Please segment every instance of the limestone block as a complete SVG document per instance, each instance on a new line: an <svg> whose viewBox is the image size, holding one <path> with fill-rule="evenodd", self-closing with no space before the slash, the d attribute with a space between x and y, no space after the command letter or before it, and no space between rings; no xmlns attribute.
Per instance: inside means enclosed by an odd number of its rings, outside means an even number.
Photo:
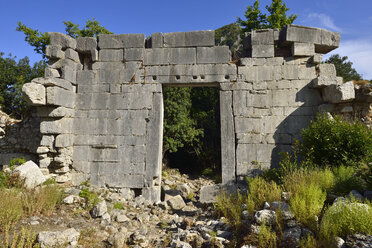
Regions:
<svg viewBox="0 0 372 248"><path fill-rule="evenodd" d="M143 48L126 48L128 49L124 49L124 61L143 61L144 59L144 53L145 49Z"/></svg>
<svg viewBox="0 0 372 248"><path fill-rule="evenodd" d="M93 84L97 83L97 73L96 71L88 70L80 70L76 72L77 77L76 81L78 85L83 84Z"/></svg>
<svg viewBox="0 0 372 248"><path fill-rule="evenodd" d="M298 75L299 79L313 79L317 77L316 70L314 66L310 67L310 66L299 65L298 68Z"/></svg>
<svg viewBox="0 0 372 248"><path fill-rule="evenodd" d="M259 66L261 67L256 67L256 78L255 80L260 82L263 81L270 81L274 79L274 67L272 66Z"/></svg>
<svg viewBox="0 0 372 248"><path fill-rule="evenodd" d="M292 45L292 56L312 56L315 52L315 47L313 43L306 43L294 42Z"/></svg>
<svg viewBox="0 0 372 248"><path fill-rule="evenodd" d="M123 55L123 49L103 49L99 51L99 61L106 62L118 62L123 61L124 56Z"/></svg>
<svg viewBox="0 0 372 248"><path fill-rule="evenodd" d="M62 50L62 46L58 45L48 45L46 48L45 54L47 58L54 59L60 59L64 58L65 54Z"/></svg>
<svg viewBox="0 0 372 248"><path fill-rule="evenodd" d="M229 46L219 46L215 47L197 47L197 64L214 63L229 63L230 59L230 51L228 47Z"/></svg>
<svg viewBox="0 0 372 248"><path fill-rule="evenodd" d="M329 76L336 77L336 69L334 65L332 64L324 64L326 63L317 65L317 69L319 76Z"/></svg>
<svg viewBox="0 0 372 248"><path fill-rule="evenodd" d="M236 133L246 133L250 132L257 133L263 133L264 131L264 120L260 118L249 118L239 117L235 117L235 129Z"/></svg>
<svg viewBox="0 0 372 248"><path fill-rule="evenodd" d="M194 48L170 48L169 51L169 63L172 64L195 64L196 62L196 49Z"/></svg>
<svg viewBox="0 0 372 248"><path fill-rule="evenodd" d="M46 103L46 91L44 86L43 85L32 82L30 83L25 83L22 87L22 89L23 95L27 103L32 106L36 106L45 105Z"/></svg>
<svg viewBox="0 0 372 248"><path fill-rule="evenodd" d="M48 168L49 164L50 165L52 161L52 159L48 157L44 158L39 160L39 167L42 168Z"/></svg>
<svg viewBox="0 0 372 248"><path fill-rule="evenodd" d="M47 120L43 120L40 124L40 132L43 134L53 134L70 133L72 132L73 120L74 119L68 118L61 118L63 119L54 120L56 119Z"/></svg>
<svg viewBox="0 0 372 248"><path fill-rule="evenodd" d="M59 78L61 76L57 69L49 68L51 67L46 67L45 69L44 76L48 78L48 77Z"/></svg>
<svg viewBox="0 0 372 248"><path fill-rule="evenodd" d="M68 147L73 145L73 136L70 134L58 134L60 135L56 136L55 143L55 147Z"/></svg>
<svg viewBox="0 0 372 248"><path fill-rule="evenodd" d="M355 98L355 94L354 85L352 81L350 81L340 85L331 85L323 89L323 97L324 101L333 103L337 103L351 101Z"/></svg>
<svg viewBox="0 0 372 248"><path fill-rule="evenodd" d="M83 53L91 53L92 50L96 50L97 48L97 39L94 37L78 37L76 40L77 43L76 48L77 51Z"/></svg>
<svg viewBox="0 0 372 248"><path fill-rule="evenodd" d="M316 64L320 64L322 60L322 54L314 54L311 59L312 63L318 65Z"/></svg>
<svg viewBox="0 0 372 248"><path fill-rule="evenodd" d="M169 49L165 48L154 48L150 49L145 49L144 64L145 65L165 65L169 64Z"/></svg>
<svg viewBox="0 0 372 248"><path fill-rule="evenodd" d="M50 38L50 45L57 45L62 47L62 49L65 49L70 48L75 49L76 47L76 40L70 36L65 34L53 32L48 32L48 34Z"/></svg>
<svg viewBox="0 0 372 248"><path fill-rule="evenodd" d="M100 83L102 84L82 84L78 85L77 89L77 93L97 93L110 92L110 84L104 83ZM117 92L115 93L120 93L120 90ZM116 84L114 85L119 85L120 88L120 84Z"/></svg>
<svg viewBox="0 0 372 248"><path fill-rule="evenodd" d="M70 82L75 85L76 83L76 70L73 69L75 68L65 65L62 68L62 73L61 77L66 80Z"/></svg>
<svg viewBox="0 0 372 248"><path fill-rule="evenodd" d="M214 36L214 31L193 31L191 32L182 32L168 33L164 34L164 47L186 47L207 46L213 46L215 45Z"/></svg>
<svg viewBox="0 0 372 248"><path fill-rule="evenodd" d="M161 33L154 33L152 34L151 35L151 39L150 37L151 45L150 44L149 48L159 48L163 47L163 34Z"/></svg>
<svg viewBox="0 0 372 248"><path fill-rule="evenodd" d="M50 60L48 61L48 65L52 68L56 69L60 69L64 66L66 65L71 67L75 69L73 70L81 70L83 69L83 65L74 61L70 59L60 59L56 61L54 60Z"/></svg>
<svg viewBox="0 0 372 248"><path fill-rule="evenodd" d="M111 34L102 34L98 36L98 46L101 50L102 49L129 48L144 48L145 46L145 35L143 34L115 34L117 35Z"/></svg>
<svg viewBox="0 0 372 248"><path fill-rule="evenodd" d="M327 86L334 85L339 85L342 83L342 79L341 77L329 76L321 76L323 75L319 76L312 81L312 87L317 88L323 88Z"/></svg>
<svg viewBox="0 0 372 248"><path fill-rule="evenodd" d="M52 135L43 135L41 140L40 143L41 146L52 147L54 143L54 136Z"/></svg>
<svg viewBox="0 0 372 248"><path fill-rule="evenodd" d="M80 63L79 55L78 54L75 50L68 48L67 50L66 48L65 54L65 58L71 59L72 60L78 63Z"/></svg>
<svg viewBox="0 0 372 248"><path fill-rule="evenodd" d="M63 107L38 107L37 110L38 116L41 117L74 117L74 109L67 108Z"/></svg>
<svg viewBox="0 0 372 248"><path fill-rule="evenodd" d="M36 78L31 81L31 82L35 83L40 84L46 87L52 86L56 86L70 91L74 91L74 86L68 81L64 79L56 78Z"/></svg>
<svg viewBox="0 0 372 248"><path fill-rule="evenodd" d="M321 44L321 29L303 26L295 25L287 25L282 31L281 42L297 42L310 43Z"/></svg>
<svg viewBox="0 0 372 248"><path fill-rule="evenodd" d="M47 97L47 104L52 105L61 106L70 108L74 108L75 104L75 93L58 87L47 87L46 93Z"/></svg>
<svg viewBox="0 0 372 248"><path fill-rule="evenodd" d="M252 58L269 58L274 57L274 45L252 45Z"/></svg>
<svg viewBox="0 0 372 248"><path fill-rule="evenodd" d="M341 36L340 33L333 32L323 29L321 31L321 43L319 46L317 43L316 48L315 48L318 53L322 53L324 54L329 52L339 47L340 40Z"/></svg>
<svg viewBox="0 0 372 248"><path fill-rule="evenodd" d="M127 63L121 62L96 62L92 64L92 70L120 70L124 69Z"/></svg>
<svg viewBox="0 0 372 248"><path fill-rule="evenodd" d="M254 45L274 45L274 30L272 29L262 29L258 30L253 30L251 33L251 44Z"/></svg>
<svg viewBox="0 0 372 248"><path fill-rule="evenodd" d="M106 182L109 187L114 187L133 188L140 188L144 187L145 183L144 176L142 175L135 175L122 174L119 173L115 174L107 175L107 180Z"/></svg>
<svg viewBox="0 0 372 248"><path fill-rule="evenodd" d="M99 58L99 53L97 49L94 49L90 51L91 55L91 58L93 62L97 62Z"/></svg>
<svg viewBox="0 0 372 248"><path fill-rule="evenodd" d="M270 95L272 106L279 107L288 106L289 104L290 99L293 100L291 98L288 90L280 89L278 90L271 90ZM294 94L293 97L295 97Z"/></svg>
<svg viewBox="0 0 372 248"><path fill-rule="evenodd" d="M298 79L298 65L284 65L282 66L281 66L284 80L285 79Z"/></svg>

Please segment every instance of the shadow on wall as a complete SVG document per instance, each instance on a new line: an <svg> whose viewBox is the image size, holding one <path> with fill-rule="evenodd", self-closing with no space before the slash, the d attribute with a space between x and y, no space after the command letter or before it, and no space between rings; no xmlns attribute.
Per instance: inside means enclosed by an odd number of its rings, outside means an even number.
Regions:
<svg viewBox="0 0 372 248"><path fill-rule="evenodd" d="M271 158L271 168L278 167L281 158L280 154L288 152L289 154L293 154L293 150L292 148L296 140L301 140L301 130L308 127L310 124L311 120L314 120L318 111L318 106L322 101L321 96L319 91L311 87L313 81L311 81L307 84L297 92L295 97L296 107L284 107L284 114L288 116L278 125L273 137L275 143L275 147L272 151Z"/></svg>

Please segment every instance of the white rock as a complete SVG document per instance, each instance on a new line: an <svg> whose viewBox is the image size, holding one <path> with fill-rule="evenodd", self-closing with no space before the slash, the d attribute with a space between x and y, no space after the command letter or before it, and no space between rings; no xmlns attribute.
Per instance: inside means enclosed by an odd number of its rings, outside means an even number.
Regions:
<svg viewBox="0 0 372 248"><path fill-rule="evenodd" d="M107 213L107 208L106 201L102 201L100 202L96 205L95 205L91 211L91 214L93 218L96 218L101 217L105 214Z"/></svg>
<svg viewBox="0 0 372 248"><path fill-rule="evenodd" d="M179 210L183 209L186 205L183 199L180 195L177 195L177 196L170 198L167 202L168 205L174 210Z"/></svg>
<svg viewBox="0 0 372 248"><path fill-rule="evenodd" d="M261 210L256 212L254 216L255 221L259 224L266 223L267 225L271 225L275 223L276 215L275 211L264 209L266 210Z"/></svg>
<svg viewBox="0 0 372 248"><path fill-rule="evenodd" d="M73 204L74 202L74 196L72 195L71 195L67 196L67 197L63 199L63 203L68 204Z"/></svg>
<svg viewBox="0 0 372 248"><path fill-rule="evenodd" d="M47 180L46 179L39 167L32 161L31 160L15 168L13 173L17 173L24 182L24 186L29 189L35 188L37 186L45 182Z"/></svg>
<svg viewBox="0 0 372 248"><path fill-rule="evenodd" d="M46 99L45 88L43 85L31 82L32 83L25 83L22 88L23 94L25 99L28 104L32 106L36 106L45 105L46 103Z"/></svg>
<svg viewBox="0 0 372 248"><path fill-rule="evenodd" d="M38 235L38 239L40 246L40 248L61 247L67 244L71 246L69 247L76 247L78 239L79 239L80 233L73 228L69 228L71 229L67 229L64 231L55 231L57 232L49 231L44 231L39 233Z"/></svg>

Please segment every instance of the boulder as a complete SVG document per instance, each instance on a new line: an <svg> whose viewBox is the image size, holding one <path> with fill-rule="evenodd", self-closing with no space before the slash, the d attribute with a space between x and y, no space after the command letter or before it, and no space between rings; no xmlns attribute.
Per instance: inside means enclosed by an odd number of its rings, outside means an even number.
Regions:
<svg viewBox="0 0 372 248"><path fill-rule="evenodd" d="M107 212L107 208L106 201L102 201L100 202L96 205L95 205L91 211L91 216L94 218L98 218L104 216Z"/></svg>
<svg viewBox="0 0 372 248"><path fill-rule="evenodd" d="M301 236L301 229L299 226L295 226L295 227L287 229L284 230L283 234L282 241L285 245L285 247L292 248L292 247L295 248L299 246L299 244Z"/></svg>
<svg viewBox="0 0 372 248"><path fill-rule="evenodd" d="M266 223L267 225L271 225L275 223L276 218L276 214L275 211L271 210L264 209L266 210L261 210L256 212L254 216L256 223L261 224Z"/></svg>
<svg viewBox="0 0 372 248"><path fill-rule="evenodd" d="M68 247L76 247L77 245L78 240L80 236L80 233L73 228L72 228L61 231L44 231L39 233L37 239L40 245L40 248L61 247L67 244L71 246Z"/></svg>
<svg viewBox="0 0 372 248"><path fill-rule="evenodd" d="M24 186L29 189L35 188L37 186L45 182L47 180L46 179L39 167L32 161L30 160L14 169L13 173L18 174L23 181L24 179Z"/></svg>
<svg viewBox="0 0 372 248"><path fill-rule="evenodd" d="M183 199L180 195L177 195L177 196L170 198L167 202L167 204L172 208L170 209L177 210L182 210L186 205Z"/></svg>
<svg viewBox="0 0 372 248"><path fill-rule="evenodd" d="M44 86L43 85L31 82L29 83L25 83L22 88L23 95L27 103L32 106L36 106L45 105L46 103L46 91Z"/></svg>

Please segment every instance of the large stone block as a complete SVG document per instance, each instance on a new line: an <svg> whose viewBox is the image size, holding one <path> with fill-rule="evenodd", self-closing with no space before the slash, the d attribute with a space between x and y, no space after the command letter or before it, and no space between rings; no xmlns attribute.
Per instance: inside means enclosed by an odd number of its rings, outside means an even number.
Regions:
<svg viewBox="0 0 372 248"><path fill-rule="evenodd" d="M74 85L76 85L76 71L73 67L65 65L62 68L62 73L61 78L62 78L70 82Z"/></svg>
<svg viewBox="0 0 372 248"><path fill-rule="evenodd" d="M123 49L103 49L99 51L99 61L106 62L118 62L123 61L124 56L123 55Z"/></svg>
<svg viewBox="0 0 372 248"><path fill-rule="evenodd" d="M340 40L341 36L340 33L333 32L326 30L322 29L321 32L321 44L316 44L315 48L316 52L325 54L339 47Z"/></svg>
<svg viewBox="0 0 372 248"><path fill-rule="evenodd" d="M317 65L317 69L319 76L327 76L336 77L336 69L334 65L332 64L324 64L326 63Z"/></svg>
<svg viewBox="0 0 372 248"><path fill-rule="evenodd" d="M215 45L214 36L214 31L193 31L191 32L182 32L168 33L164 34L164 47L187 47L208 46L213 46Z"/></svg>
<svg viewBox="0 0 372 248"><path fill-rule="evenodd" d="M165 65L169 64L169 49L165 48L154 48L150 49L145 49L144 64L145 65Z"/></svg>
<svg viewBox="0 0 372 248"><path fill-rule="evenodd" d="M252 45L252 58L270 58L274 57L274 45Z"/></svg>
<svg viewBox="0 0 372 248"><path fill-rule="evenodd" d="M65 34L53 32L48 32L48 34L50 38L50 45L55 45L63 47L61 48L63 49L70 48L75 49L76 47L76 40L70 36Z"/></svg>
<svg viewBox="0 0 372 248"><path fill-rule="evenodd" d="M121 70L125 69L127 63L121 62L96 62L92 64L92 70Z"/></svg>
<svg viewBox="0 0 372 248"><path fill-rule="evenodd" d="M150 41L151 44L150 44L148 48L162 48L163 46L163 34L159 32L160 33L155 33L151 34Z"/></svg>
<svg viewBox="0 0 372 248"><path fill-rule="evenodd" d="M253 30L251 33L251 44L254 45L274 45L274 30L272 29L263 29L259 30Z"/></svg>
<svg viewBox="0 0 372 248"><path fill-rule="evenodd" d="M320 75L312 81L312 87L317 88L323 88L327 86L334 85L339 85L342 83L342 79L341 77L331 76L324 76Z"/></svg>
<svg viewBox="0 0 372 248"><path fill-rule="evenodd" d="M62 50L62 46L58 45L48 45L46 48L45 54L47 58L52 59L60 59L64 58L65 54Z"/></svg>
<svg viewBox="0 0 372 248"><path fill-rule="evenodd" d="M288 25L282 30L280 39L281 43L294 42L310 43L321 44L321 29L303 26L295 25Z"/></svg>
<svg viewBox="0 0 372 248"><path fill-rule="evenodd" d="M31 81L34 83L40 84L46 87L52 86L56 86L70 91L74 91L75 88L74 87L69 81L63 79L57 78L36 78Z"/></svg>
<svg viewBox="0 0 372 248"><path fill-rule="evenodd" d="M47 99L47 104L50 105L60 106L64 107L73 108L75 107L75 93L58 87L47 87L46 93Z"/></svg>
<svg viewBox="0 0 372 248"><path fill-rule="evenodd" d="M52 117L56 118L63 117L74 117L74 109L67 108L63 107L53 107L47 106L49 107L38 107L37 109L37 113L39 117Z"/></svg>
<svg viewBox="0 0 372 248"><path fill-rule="evenodd" d="M23 95L28 104L32 106L36 106L45 105L46 103L46 91L44 86L43 85L31 82L32 83L25 83L22 87L22 89Z"/></svg>
<svg viewBox="0 0 372 248"><path fill-rule="evenodd" d="M59 148L64 147L69 147L73 145L73 135L69 134L60 134L56 136L55 143L55 147Z"/></svg>
<svg viewBox="0 0 372 248"><path fill-rule="evenodd" d="M75 40L77 41L76 49L78 52L85 53L92 53L90 52L97 49L97 39L94 37L79 37Z"/></svg>
<svg viewBox="0 0 372 248"><path fill-rule="evenodd" d="M195 64L196 62L196 49L194 48L169 48L169 63L172 64Z"/></svg>
<svg viewBox="0 0 372 248"><path fill-rule="evenodd" d="M97 71L87 70L79 70L81 71L77 71L77 78L76 80L78 85L83 84L93 84L97 83Z"/></svg>
<svg viewBox="0 0 372 248"><path fill-rule="evenodd" d="M68 48L65 52L65 57L68 59L70 59L78 63L80 63L79 55L78 52L75 51L75 50Z"/></svg>
<svg viewBox="0 0 372 248"><path fill-rule="evenodd" d="M128 49L124 49L124 61L143 61L144 59L144 53L145 49L143 48L126 48Z"/></svg>
<svg viewBox="0 0 372 248"><path fill-rule="evenodd" d="M43 134L56 134L67 133L71 133L73 129L73 119L71 118L62 118L57 120L53 119L47 120L43 120L40 124L40 132Z"/></svg>
<svg viewBox="0 0 372 248"><path fill-rule="evenodd" d="M145 35L143 34L117 34L115 35L111 34L102 34L98 36L98 47L101 49L105 49L126 48L144 48L145 46Z"/></svg>
<svg viewBox="0 0 372 248"><path fill-rule="evenodd" d="M219 46L215 47L197 47L197 64L216 63L229 63L230 59L230 51L228 46Z"/></svg>
<svg viewBox="0 0 372 248"><path fill-rule="evenodd" d="M354 85L352 81L339 85L331 85L323 89L323 100L327 102L333 103L337 103L351 101L356 98L355 97L355 92Z"/></svg>
<svg viewBox="0 0 372 248"><path fill-rule="evenodd" d="M315 51L315 47L313 43L306 43L294 42L292 45L292 56L310 56L314 55Z"/></svg>

